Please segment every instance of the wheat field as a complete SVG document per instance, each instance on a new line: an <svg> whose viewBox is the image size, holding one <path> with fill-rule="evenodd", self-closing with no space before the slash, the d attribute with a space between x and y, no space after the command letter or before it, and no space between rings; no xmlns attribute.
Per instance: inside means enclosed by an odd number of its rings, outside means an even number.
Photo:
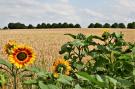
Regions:
<svg viewBox="0 0 135 89"><path fill-rule="evenodd" d="M27 44L33 47L37 55L36 62L35 61L34 65L39 67L45 69L49 70L49 66L51 66L54 60L60 57L62 57L59 53L60 47L66 42L72 40L69 36L66 36L63 34L68 33L76 34L79 33L83 33L87 35L93 34L97 35L101 35L103 33L103 29L85 29L81 28L83 29L39 29L35 29L27 30L29 29L21 30L20 29L14 30L0 30L0 48L1 52L0 53L0 57L6 58L5 57L2 51L3 44L4 45L8 40L15 40L19 43L22 43ZM127 41L131 42L135 42L135 30L127 29L110 29L110 32L116 32L120 33L121 32L125 35L124 38Z"/></svg>

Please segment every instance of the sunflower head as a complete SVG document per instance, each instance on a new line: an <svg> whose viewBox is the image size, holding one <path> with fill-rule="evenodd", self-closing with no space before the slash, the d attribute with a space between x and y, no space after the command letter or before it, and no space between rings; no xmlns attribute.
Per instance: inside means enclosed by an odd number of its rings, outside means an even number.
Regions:
<svg viewBox="0 0 135 89"><path fill-rule="evenodd" d="M5 44L4 49L4 53L7 53L5 54L10 55L12 51L12 49L16 47L17 44L15 40L10 40Z"/></svg>
<svg viewBox="0 0 135 89"><path fill-rule="evenodd" d="M17 68L21 68L29 64L32 64L35 59L35 54L32 49L31 47L24 45L20 45L16 46L14 49L13 47L12 54L9 55L9 60L12 64L16 65Z"/></svg>
<svg viewBox="0 0 135 89"><path fill-rule="evenodd" d="M109 32L111 30L107 29L104 28L102 31L105 33L105 32Z"/></svg>
<svg viewBox="0 0 135 89"><path fill-rule="evenodd" d="M69 61L62 59L58 59L54 62L53 67L53 76L57 78L59 75L59 74L63 74L68 75L70 74L71 68Z"/></svg>

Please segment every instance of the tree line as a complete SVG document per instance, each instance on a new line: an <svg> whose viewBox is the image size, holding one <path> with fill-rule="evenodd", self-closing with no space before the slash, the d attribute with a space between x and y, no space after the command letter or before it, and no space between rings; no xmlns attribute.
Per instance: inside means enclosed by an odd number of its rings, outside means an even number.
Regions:
<svg viewBox="0 0 135 89"><path fill-rule="evenodd" d="M27 26L24 24L18 22L16 23L10 23L7 25L9 26L4 28L15 29L37 29L35 28L40 29L54 28L81 28L81 26L79 24L75 24L69 23L70 24L66 23L51 23L53 24L47 23L48 24L45 23L37 24L37 26L32 26L34 25L30 24Z"/></svg>
<svg viewBox="0 0 135 89"><path fill-rule="evenodd" d="M8 26L3 28L4 29L41 29L56 28L81 28L81 25L79 24L65 23L67 22L63 23L51 23L53 24L48 23L44 23L38 24L35 26L34 26L31 24L30 23L27 27L25 24L18 22L16 23L9 23ZM132 23L128 23L126 26L124 23L115 23L111 24L107 23L103 24L99 23L90 23L87 28L126 28L135 29L135 22L130 22Z"/></svg>

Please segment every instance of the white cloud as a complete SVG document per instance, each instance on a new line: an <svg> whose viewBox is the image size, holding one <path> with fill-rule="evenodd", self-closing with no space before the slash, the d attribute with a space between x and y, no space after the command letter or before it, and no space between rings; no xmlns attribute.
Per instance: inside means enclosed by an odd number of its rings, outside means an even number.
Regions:
<svg viewBox="0 0 135 89"><path fill-rule="evenodd" d="M50 3L42 1L43 2L36 0L17 0L11 1L7 0L3 0L1 1L0 2L0 17L5 18L5 23L6 21L5 25L6 24L9 22L17 22L17 21L21 22L21 21L25 23L35 23L35 24L43 21L50 22L61 22L59 21L65 22L63 21L70 22L78 22L79 18L76 14L76 11L74 7L68 3L68 0L60 0L55 3ZM29 22L31 21L36 21L34 22Z"/></svg>
<svg viewBox="0 0 135 89"><path fill-rule="evenodd" d="M25 24L31 23L35 25L38 23L45 22L66 22L79 23L84 26L85 26L92 22L98 22L103 23L107 22L111 23L116 22L122 22L126 23L131 22L135 19L134 15L135 13L135 0L103 0L104 3L107 3L105 4L97 2L92 4L94 5L85 6L85 3L89 3L88 0L82 4L78 2L80 1L78 0L76 0L76 3L79 3L79 4L75 4L70 1L72 0L0 0L0 21L1 21L0 25L3 26L7 25L9 21L10 22L18 22L27 23ZM102 6L99 6L97 5L101 5Z"/></svg>

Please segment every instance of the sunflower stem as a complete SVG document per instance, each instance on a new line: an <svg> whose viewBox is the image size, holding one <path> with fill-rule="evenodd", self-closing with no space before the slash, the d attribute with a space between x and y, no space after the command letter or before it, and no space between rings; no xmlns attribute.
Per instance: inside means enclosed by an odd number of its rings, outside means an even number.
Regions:
<svg viewBox="0 0 135 89"><path fill-rule="evenodd" d="M18 89L15 87L17 86L16 77L17 71L14 66L13 64L12 69L13 81L14 79L13 85L14 89ZM15 70L15 71L14 72L14 70Z"/></svg>

